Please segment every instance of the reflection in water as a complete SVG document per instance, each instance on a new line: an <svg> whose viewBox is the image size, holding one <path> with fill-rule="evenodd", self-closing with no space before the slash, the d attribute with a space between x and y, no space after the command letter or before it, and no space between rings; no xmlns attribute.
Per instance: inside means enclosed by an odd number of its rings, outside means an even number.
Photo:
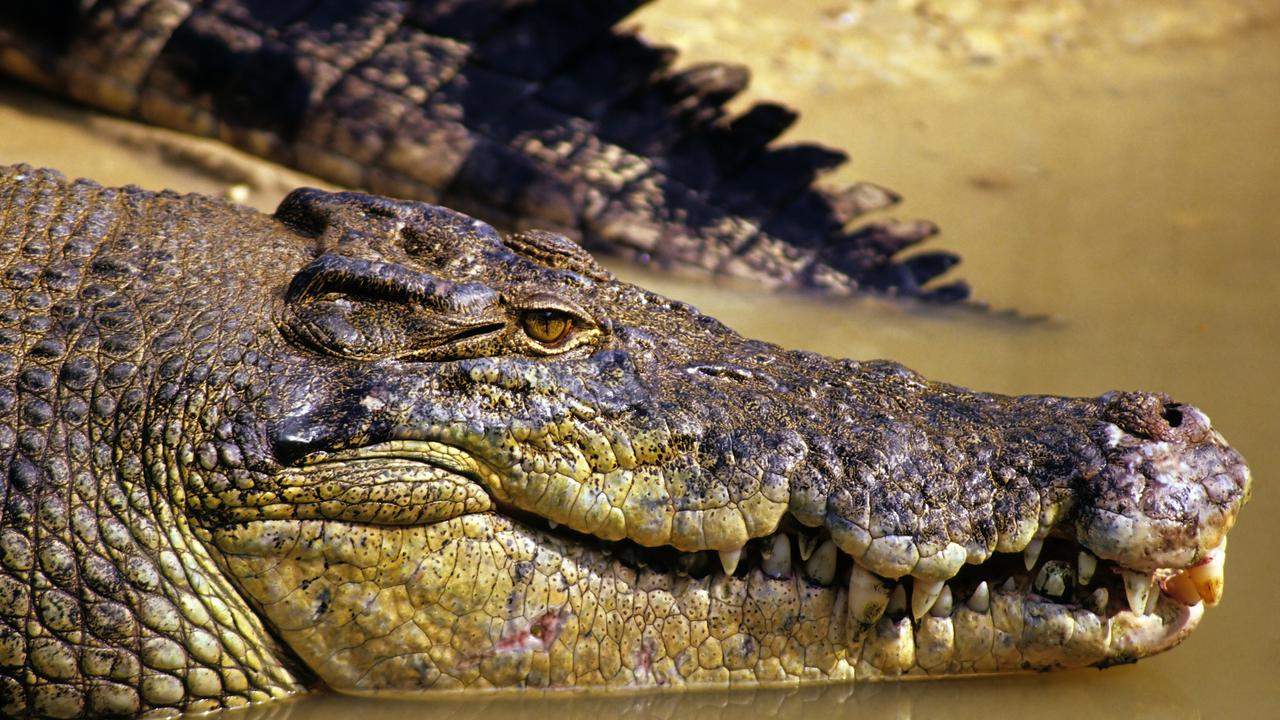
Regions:
<svg viewBox="0 0 1280 720"><path fill-rule="evenodd" d="M730 692L537 694L475 693L423 700L370 700L327 693L291 702L210 716L219 720L396 720L429 717L433 720L480 720L497 717L506 720L592 720L642 718L658 720L741 720L745 717L928 720L941 717L980 720L1010 716L1009 711L1016 708L1034 709L1037 720L1121 717L1130 720L1179 720L1199 717L1183 690L1163 684L1159 678L1145 677L1140 687L1126 680L1127 669L1102 674L1090 671L1053 676L1002 678L960 681L889 683L734 691Z"/></svg>

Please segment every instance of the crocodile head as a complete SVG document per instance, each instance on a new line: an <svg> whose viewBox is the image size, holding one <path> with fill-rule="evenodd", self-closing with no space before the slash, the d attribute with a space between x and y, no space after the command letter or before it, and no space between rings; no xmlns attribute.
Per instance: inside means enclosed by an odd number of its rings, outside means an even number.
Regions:
<svg viewBox="0 0 1280 720"><path fill-rule="evenodd" d="M219 474L241 458L197 452L182 485L187 512L221 565L279 638L331 687L356 692L473 687L762 683L1035 670L1128 662L1177 644L1221 595L1227 534L1250 491L1249 469L1197 409L1160 395L1116 391L1094 399L995 396L928 381L895 363L836 360L743 338L696 309L615 280L570 241L535 230L502 238L485 224L438 207L306 190L287 197L276 218L315 246L313 259L264 297L281 341L268 359L268 400L258 403L264 471Z"/></svg>

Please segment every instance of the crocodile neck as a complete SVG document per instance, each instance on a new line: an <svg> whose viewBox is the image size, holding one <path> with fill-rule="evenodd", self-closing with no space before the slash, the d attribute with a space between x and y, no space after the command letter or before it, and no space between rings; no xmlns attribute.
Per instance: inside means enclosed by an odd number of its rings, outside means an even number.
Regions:
<svg viewBox="0 0 1280 720"><path fill-rule="evenodd" d="M3 314L0 396L5 422L0 438L9 477L0 517L0 564L0 665L28 667L26 689L1 676L5 715L29 713L58 717L137 713L162 707L206 711L297 691L298 675L282 665L276 645L191 531L173 482L175 470L199 464L207 447L182 427L214 423L219 404L214 397L173 397L167 408L152 401L177 386L168 381L174 373L226 373L215 340L224 331L210 321L227 278L183 282L178 266L193 267L198 254L215 255L228 244L203 236L200 201L78 184L55 194L47 176L10 170L1 185L12 194L0 249L6 310ZM218 383L209 383L210 393L226 392ZM190 415L202 407L215 414Z"/></svg>

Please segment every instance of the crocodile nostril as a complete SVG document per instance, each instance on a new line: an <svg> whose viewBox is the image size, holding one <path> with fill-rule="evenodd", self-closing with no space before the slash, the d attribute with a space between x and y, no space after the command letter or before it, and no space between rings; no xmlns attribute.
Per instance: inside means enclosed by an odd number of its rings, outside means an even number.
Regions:
<svg viewBox="0 0 1280 720"><path fill-rule="evenodd" d="M1101 397L1106 403L1104 417L1126 432L1143 438L1166 441L1172 440L1184 431L1180 427L1188 421L1188 414L1193 408L1175 402L1166 395L1140 392L1112 392Z"/></svg>

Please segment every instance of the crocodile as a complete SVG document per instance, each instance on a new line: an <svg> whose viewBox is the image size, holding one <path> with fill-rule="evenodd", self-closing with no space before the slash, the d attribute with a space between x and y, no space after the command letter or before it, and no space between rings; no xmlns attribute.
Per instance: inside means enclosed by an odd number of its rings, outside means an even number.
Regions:
<svg viewBox="0 0 1280 720"><path fill-rule="evenodd" d="M895 362L836 359L745 338L695 308L618 280L571 239L539 229L508 233L445 207L351 192L293 191L271 216L214 198L69 181L57 172L16 165L0 172L0 449L0 714L55 717L160 715L261 703L319 687L364 694L492 688L717 687L1034 671L1128 663L1177 645L1222 596L1227 536L1251 490L1250 470L1199 409L1158 393L1112 391L1095 398L993 395L928 380Z"/></svg>
<svg viewBox="0 0 1280 720"><path fill-rule="evenodd" d="M866 220L865 215L897 203L897 194L868 182L835 189L814 185L819 175L843 163L846 153L807 142L781 146L772 143L797 117L791 109L764 101L735 114L724 106L747 86L749 72L741 65L706 63L675 70L675 52L614 26L645 0L433 0L271 0L54 0L0 5L0 70L42 88L118 114L226 142L346 187L447 205L507 230L545 228L577 239L590 248L683 273L744 278L754 285L838 295L867 292L945 302L967 300L971 291L963 280L933 282L958 260L948 251L903 252L937 233L929 221Z"/></svg>

